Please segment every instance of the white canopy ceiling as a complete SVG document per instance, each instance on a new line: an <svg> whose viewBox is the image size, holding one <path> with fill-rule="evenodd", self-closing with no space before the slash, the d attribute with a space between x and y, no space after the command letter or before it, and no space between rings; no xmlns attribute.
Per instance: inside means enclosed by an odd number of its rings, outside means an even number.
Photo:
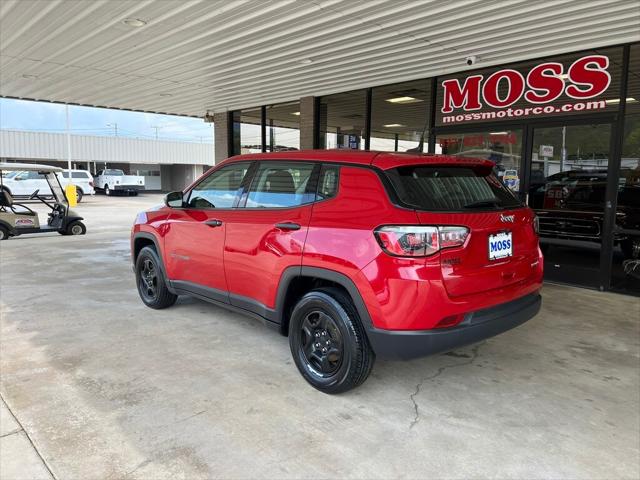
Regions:
<svg viewBox="0 0 640 480"><path fill-rule="evenodd" d="M199 116L207 112L254 106L431 76L467 69L465 56L477 55L479 67L640 40L640 2L636 0L314 0L37 0L1 0L0 5L0 96ZM124 19L143 25L138 27L125 24Z"/></svg>

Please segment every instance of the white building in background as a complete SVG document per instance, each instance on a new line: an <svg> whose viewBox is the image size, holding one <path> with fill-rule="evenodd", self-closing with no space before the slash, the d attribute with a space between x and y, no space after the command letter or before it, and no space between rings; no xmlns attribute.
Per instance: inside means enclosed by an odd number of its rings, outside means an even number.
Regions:
<svg viewBox="0 0 640 480"><path fill-rule="evenodd" d="M144 175L146 190L173 190L180 189L190 183L214 163L214 149L212 143L202 143L139 139L123 137L77 135L71 134L71 159L74 168L88 170L93 173L104 168L119 168L130 174ZM48 164L67 167L67 143L66 134L56 133L9 130L0 130L0 162L28 162Z"/></svg>

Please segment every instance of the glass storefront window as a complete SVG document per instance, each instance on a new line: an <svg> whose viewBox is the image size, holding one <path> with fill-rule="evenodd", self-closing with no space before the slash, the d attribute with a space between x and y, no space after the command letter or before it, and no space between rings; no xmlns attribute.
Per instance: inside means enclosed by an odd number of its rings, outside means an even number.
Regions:
<svg viewBox="0 0 640 480"><path fill-rule="evenodd" d="M321 97L319 105L319 124L320 148L327 148L364 149L365 143L364 139L366 118L366 89L348 92Z"/></svg>
<svg viewBox="0 0 640 480"><path fill-rule="evenodd" d="M298 150L300 147L300 105L298 101L290 103L273 105L266 107L266 115L267 141L266 152L293 150Z"/></svg>
<svg viewBox="0 0 640 480"><path fill-rule="evenodd" d="M613 290L640 295L640 45L633 45L630 50L630 61L628 79L628 90L626 102L626 112L620 174L618 182L615 242L613 256L611 286Z"/></svg>
<svg viewBox="0 0 640 480"><path fill-rule="evenodd" d="M239 123L240 151L235 153L257 153L262 152L261 116L261 108L241 110L239 114L234 116L234 123L237 122L236 118L239 118ZM237 128L235 124L233 128Z"/></svg>
<svg viewBox="0 0 640 480"><path fill-rule="evenodd" d="M405 151L409 150L422 152L427 150L428 123L431 93L431 80L419 80L405 83L372 88L371 136L370 145L370 150L395 151Z"/></svg>
<svg viewBox="0 0 640 480"><path fill-rule="evenodd" d="M581 284L597 288L601 285L600 266L600 257L604 235L606 194L609 171L609 155L611 124L574 125L534 128L533 133L532 157L528 198L529 206L534 209L539 218L541 247L545 255L545 277L565 283Z"/></svg>
<svg viewBox="0 0 640 480"><path fill-rule="evenodd" d="M521 171L522 129L504 129L506 130L485 131L445 134L438 135L436 139L436 153L487 159L495 163L494 171L507 187L515 192L519 192L522 175Z"/></svg>
<svg viewBox="0 0 640 480"><path fill-rule="evenodd" d="M438 77L438 89L436 99L436 126L451 125L462 125L485 122L511 122L527 119L537 119L561 116L572 116L617 111L620 101L619 96L622 73L622 47L613 47L593 50L504 66L499 66L447 76Z"/></svg>

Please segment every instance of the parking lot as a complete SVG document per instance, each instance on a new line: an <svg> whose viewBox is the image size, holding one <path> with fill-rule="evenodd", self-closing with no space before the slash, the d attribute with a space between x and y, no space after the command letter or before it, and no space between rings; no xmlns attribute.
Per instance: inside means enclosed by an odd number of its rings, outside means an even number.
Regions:
<svg viewBox="0 0 640 480"><path fill-rule="evenodd" d="M257 322L195 299L180 298L176 307L156 312L143 306L136 291L129 256L129 230L136 212L161 202L161 195L144 194L138 197L86 197L77 210L86 217L87 236L65 237L55 234L12 239L0 245L1 334L0 339L1 394L16 423L3 405L2 440L2 474L34 472L61 479L116 478L298 478L303 477L404 478L638 478L640 434L640 299L563 286L545 285L543 311L527 324L485 342L442 355L408 362L377 362L369 380L362 387L341 396L328 396L312 389L300 376L291 360L287 339Z"/></svg>

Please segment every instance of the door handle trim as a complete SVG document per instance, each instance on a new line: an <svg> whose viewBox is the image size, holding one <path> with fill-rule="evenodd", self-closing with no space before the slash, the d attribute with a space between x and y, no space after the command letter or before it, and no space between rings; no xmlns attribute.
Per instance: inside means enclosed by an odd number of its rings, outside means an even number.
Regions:
<svg viewBox="0 0 640 480"><path fill-rule="evenodd" d="M282 230L290 230L294 231L296 230L300 230L301 227L300 224L295 223L291 222L281 222L283 223L279 223L275 224L275 227Z"/></svg>
<svg viewBox="0 0 640 480"><path fill-rule="evenodd" d="M223 225L222 221L215 219L216 220L211 220L204 222L207 225L213 228L218 227Z"/></svg>

